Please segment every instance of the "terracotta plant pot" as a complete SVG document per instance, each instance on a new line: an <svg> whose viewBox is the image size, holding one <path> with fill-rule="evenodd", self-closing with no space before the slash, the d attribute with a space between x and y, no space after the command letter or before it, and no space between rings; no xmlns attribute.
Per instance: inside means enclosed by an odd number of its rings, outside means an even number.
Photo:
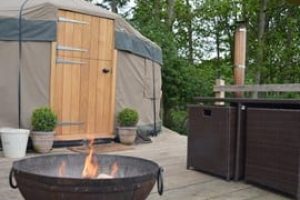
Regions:
<svg viewBox="0 0 300 200"><path fill-rule="evenodd" d="M39 132L33 131L31 134L31 136L33 143L34 150L39 153L47 153L51 151L53 145L54 137L55 132L54 131L50 132Z"/></svg>
<svg viewBox="0 0 300 200"><path fill-rule="evenodd" d="M119 127L118 130L119 137L122 144L130 145L134 144L136 138L137 132L137 128L135 127Z"/></svg>

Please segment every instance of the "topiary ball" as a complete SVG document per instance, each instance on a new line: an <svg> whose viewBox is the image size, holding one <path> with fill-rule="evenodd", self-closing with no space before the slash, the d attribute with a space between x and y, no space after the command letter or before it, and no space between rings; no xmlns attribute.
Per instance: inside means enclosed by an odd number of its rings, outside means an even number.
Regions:
<svg viewBox="0 0 300 200"><path fill-rule="evenodd" d="M57 118L56 114L49 108L47 107L44 107L34 110L31 118L31 122L33 131L49 132L54 130L57 124Z"/></svg>
<svg viewBox="0 0 300 200"><path fill-rule="evenodd" d="M133 109L129 108L127 108L123 109L120 113L119 111L118 118L118 122L120 126L129 127L136 126L139 117L137 111Z"/></svg>

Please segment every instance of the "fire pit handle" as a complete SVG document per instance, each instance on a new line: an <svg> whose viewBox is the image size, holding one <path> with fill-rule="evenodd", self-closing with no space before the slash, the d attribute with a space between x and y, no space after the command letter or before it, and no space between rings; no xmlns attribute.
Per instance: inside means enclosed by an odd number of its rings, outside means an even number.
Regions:
<svg viewBox="0 0 300 200"><path fill-rule="evenodd" d="M163 175L164 169L160 167L158 171L157 180L157 187L159 195L163 195L164 189L164 182Z"/></svg>
<svg viewBox="0 0 300 200"><path fill-rule="evenodd" d="M16 189L18 188L17 184L14 184L13 177L14 179L14 171L12 168L9 175L9 183L11 188Z"/></svg>

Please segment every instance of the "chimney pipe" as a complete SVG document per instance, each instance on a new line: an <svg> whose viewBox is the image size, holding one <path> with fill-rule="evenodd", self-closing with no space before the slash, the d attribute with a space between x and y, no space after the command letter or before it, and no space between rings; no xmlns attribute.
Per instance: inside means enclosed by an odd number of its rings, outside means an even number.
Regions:
<svg viewBox="0 0 300 200"><path fill-rule="evenodd" d="M246 48L247 32L246 25L245 21L240 21L235 31L235 36L234 55L234 81L235 85L244 85L245 79L246 58ZM237 97L243 97L243 92L236 92L235 95Z"/></svg>

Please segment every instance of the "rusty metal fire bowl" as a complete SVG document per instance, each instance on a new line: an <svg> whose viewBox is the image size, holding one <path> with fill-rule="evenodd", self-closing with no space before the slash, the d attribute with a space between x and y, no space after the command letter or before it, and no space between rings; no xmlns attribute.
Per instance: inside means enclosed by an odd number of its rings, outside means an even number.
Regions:
<svg viewBox="0 0 300 200"><path fill-rule="evenodd" d="M106 179L87 179L81 177L81 172L84 166L85 154L64 154L60 155L53 155L29 158L14 162L10 174L9 180L12 188L18 188L23 196L27 200L35 200L39 199L48 200L74 200L78 199L83 200L142 200L147 198L157 180L158 191L160 195L163 193L163 184L162 169L154 162L139 158L114 155L95 155L97 161L101 169L101 173L109 173L113 164L118 163L119 169L115 177ZM60 170L61 163L64 163L64 173L62 176Z"/></svg>

